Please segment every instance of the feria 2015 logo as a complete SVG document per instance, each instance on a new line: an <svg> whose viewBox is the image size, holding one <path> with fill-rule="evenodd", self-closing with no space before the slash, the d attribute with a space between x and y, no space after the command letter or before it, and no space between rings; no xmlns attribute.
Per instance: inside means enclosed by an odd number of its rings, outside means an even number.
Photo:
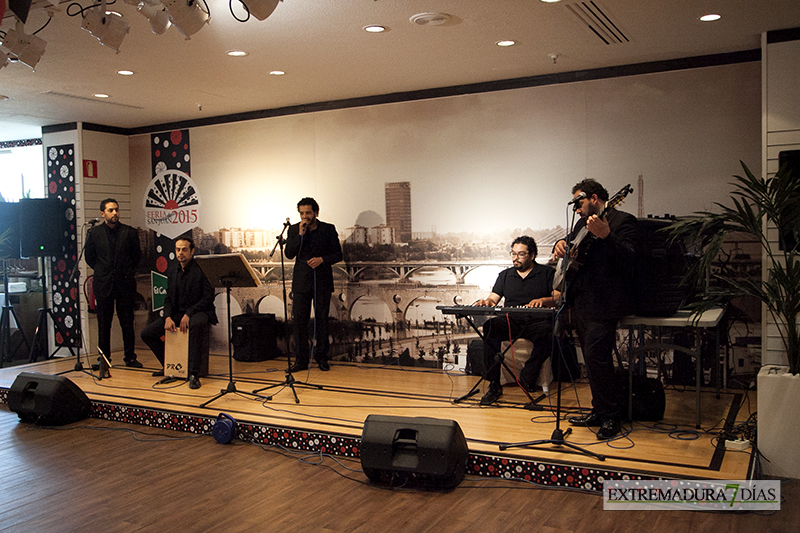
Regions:
<svg viewBox="0 0 800 533"><path fill-rule="evenodd" d="M172 169L163 169L158 172L148 186L144 199L144 208L147 227L167 237L173 239L199 225L200 208L201 204L200 197L197 188L191 178L184 172Z"/></svg>

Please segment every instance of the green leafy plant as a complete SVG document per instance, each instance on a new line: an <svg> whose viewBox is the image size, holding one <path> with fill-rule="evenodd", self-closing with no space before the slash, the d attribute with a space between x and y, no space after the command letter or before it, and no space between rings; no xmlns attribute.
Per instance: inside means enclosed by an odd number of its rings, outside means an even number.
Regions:
<svg viewBox="0 0 800 533"><path fill-rule="evenodd" d="M800 258L797 245L800 235L800 177L793 176L788 166L784 165L772 178L755 177L742 161L745 176L735 176L734 189L730 196L731 206L715 203L720 212L698 212L689 217L682 218L665 229L672 234L672 238L692 241L697 248L697 261L689 275L691 279L702 291L702 298L689 306L698 312L730 302L734 298L750 296L763 302L778 328L789 363L789 371L793 374L800 374L800 340L798 333L797 317L800 310ZM724 270L712 271L712 264L719 255L727 238L736 231L752 235L759 241L762 252L764 275L756 279Z"/></svg>

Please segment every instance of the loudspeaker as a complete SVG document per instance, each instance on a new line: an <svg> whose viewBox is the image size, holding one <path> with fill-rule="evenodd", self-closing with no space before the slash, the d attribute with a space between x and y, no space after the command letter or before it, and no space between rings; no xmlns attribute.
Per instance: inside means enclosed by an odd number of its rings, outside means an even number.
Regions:
<svg viewBox="0 0 800 533"><path fill-rule="evenodd" d="M455 421L421 417L403 417L376 415L369 415L365 421L361 441L361 466L366 476L375 483L397 485L413 485L436 488L455 488L465 477L469 452L463 432Z"/></svg>
<svg viewBox="0 0 800 533"><path fill-rule="evenodd" d="M51 426L62 425L78 421L87 417L91 409L91 402L83 391L66 377L24 372L18 375L8 392L8 404L11 411L17 413L21 421Z"/></svg>
<svg viewBox="0 0 800 533"><path fill-rule="evenodd" d="M670 233L661 231L673 222L667 219L638 218L639 240L637 249L635 286L636 302L636 314L640 316L671 316L691 299L693 287L682 283L684 277L691 267L693 258L688 255L684 243L680 241L671 241Z"/></svg>
<svg viewBox="0 0 800 533"><path fill-rule="evenodd" d="M660 380L635 374L633 378L632 411L634 421L661 421L664 416L666 403L664 387ZM629 377L627 372L619 372L614 376L620 394L624 394L624 401L627 408L629 385Z"/></svg>
<svg viewBox="0 0 800 533"><path fill-rule="evenodd" d="M65 205L54 197L44 199L21 199L19 203L19 218L21 253L22 257L43 257L60 255L62 251L62 243L66 239L64 235L66 228Z"/></svg>
<svg viewBox="0 0 800 533"><path fill-rule="evenodd" d="M20 253L19 209L19 204L15 202L0 202L0 237L5 236L0 243L0 258L11 259L20 259Z"/></svg>
<svg viewBox="0 0 800 533"><path fill-rule="evenodd" d="M231 318L233 353L234 360L250 362L264 361L282 355L277 346L276 333L276 322L274 314L261 314L250 313L235 316Z"/></svg>

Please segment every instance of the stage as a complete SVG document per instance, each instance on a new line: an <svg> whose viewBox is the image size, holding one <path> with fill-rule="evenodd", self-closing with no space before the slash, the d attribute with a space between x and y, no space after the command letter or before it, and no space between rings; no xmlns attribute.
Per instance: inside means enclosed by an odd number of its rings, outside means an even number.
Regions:
<svg viewBox="0 0 800 533"><path fill-rule="evenodd" d="M60 373L81 388L92 401L92 417L198 433L209 433L220 412L236 419L238 439L281 445L294 449L318 451L359 458L359 444L365 418L371 414L410 417L423 416L457 421L465 434L470 452L468 474L525 479L546 485L601 491L603 480L648 478L747 479L751 474L751 451L727 451L717 438L722 429L746 420L756 409L754 393L746 399L744 391L722 391L718 399L713 389L702 391L701 431L695 429L695 388L666 390L666 411L663 421L626 423L622 438L599 442L589 428L575 428L565 439L570 443L605 457L603 461L563 446L549 444L500 450L500 445L551 438L555 427L556 386L530 410L525 408L528 399L517 386L506 386L498 406L480 407L477 402L485 389L461 403L453 403L480 379L457 371L333 362L328 373L315 368L294 375L294 379L323 387L295 386L299 404L290 389L281 385L259 393L268 399L230 392L200 408L229 386L228 356L211 354L209 376L201 379L202 387L192 391L185 380L162 385L151 374L158 366L153 354L139 348L139 359L146 368L134 369L122 366L122 353L114 353L110 378L101 380L82 372L74 372L75 358L61 358L0 369L0 402L7 402L7 392L20 372ZM261 362L233 362L233 381L238 392L247 392L284 382L285 358ZM591 407L588 383L562 384L562 418ZM562 419L562 431L571 426Z"/></svg>

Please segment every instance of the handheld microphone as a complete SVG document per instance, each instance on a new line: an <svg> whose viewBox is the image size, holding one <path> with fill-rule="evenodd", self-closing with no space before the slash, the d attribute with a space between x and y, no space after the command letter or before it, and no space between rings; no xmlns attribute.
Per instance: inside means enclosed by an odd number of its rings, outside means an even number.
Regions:
<svg viewBox="0 0 800 533"><path fill-rule="evenodd" d="M580 192L580 193L567 203L567 205L579 204L580 200L586 198L586 194L584 192Z"/></svg>

